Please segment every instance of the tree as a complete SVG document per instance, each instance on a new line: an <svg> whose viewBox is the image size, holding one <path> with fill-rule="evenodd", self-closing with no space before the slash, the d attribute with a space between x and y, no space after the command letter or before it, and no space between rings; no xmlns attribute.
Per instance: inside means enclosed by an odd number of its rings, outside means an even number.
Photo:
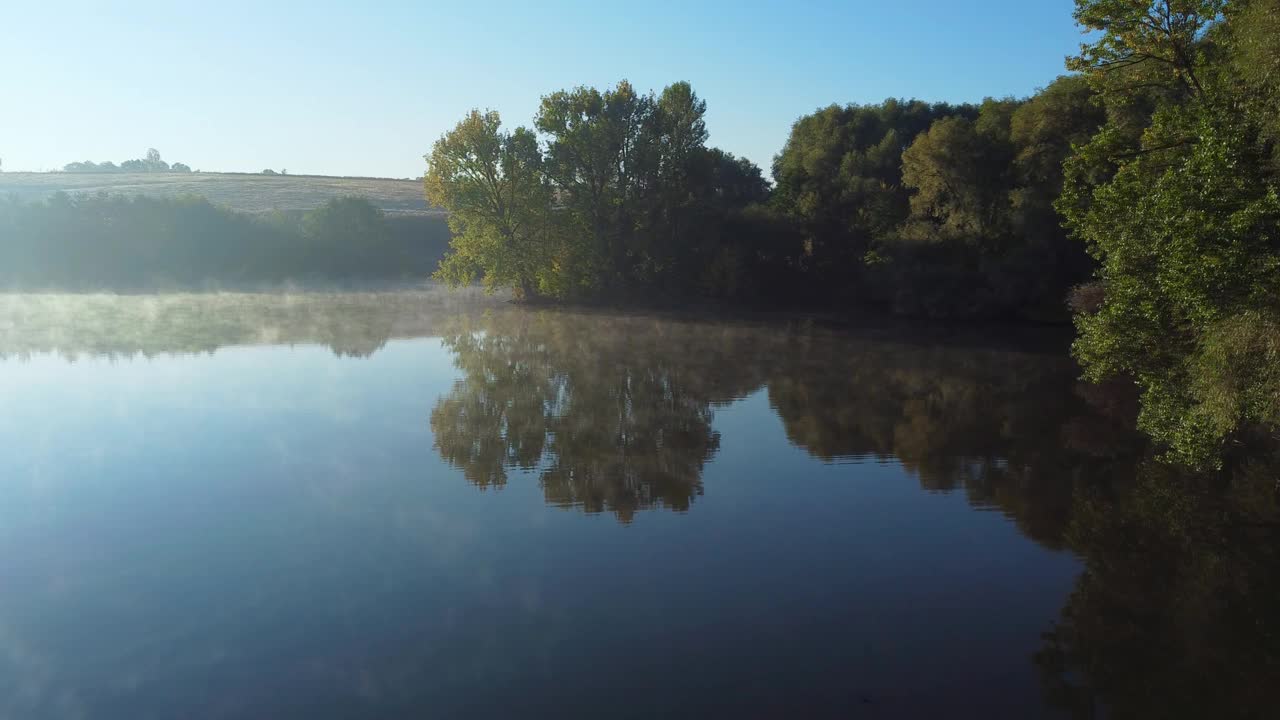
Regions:
<svg viewBox="0 0 1280 720"><path fill-rule="evenodd" d="M483 276L489 287L512 287L520 298L590 299L656 290L684 293L698 289L705 269L721 249L721 231L733 222L728 215L768 196L768 187L757 166L706 146L705 104L686 82L673 83L660 94L640 95L625 80L609 91L583 87L545 95L534 124L547 139L545 151L532 131L521 128L509 134L502 132L497 114L475 112L437 143L430 158L425 190L431 203L450 210L455 232L454 251L442 265L440 278L457 283Z"/></svg>
<svg viewBox="0 0 1280 720"><path fill-rule="evenodd" d="M918 137L902 155L902 177L904 185L916 191L910 198L911 215L920 235L926 239L960 239L989 249L1004 242L1008 226L1008 204L1011 187L1010 169L1013 152L1009 139L1008 112L994 110L1000 117L990 118L986 109L977 121L954 117L940 119Z"/></svg>
<svg viewBox="0 0 1280 720"><path fill-rule="evenodd" d="M1076 0L1075 19L1085 30L1100 33L1094 42L1082 44L1080 54L1068 59L1067 68L1091 75L1095 80L1112 86L1131 87L1135 78L1162 83L1184 95L1198 94L1204 91L1203 67L1207 59L1208 47L1202 40L1209 28L1222 17L1227 0Z"/></svg>
<svg viewBox="0 0 1280 720"><path fill-rule="evenodd" d="M631 144L639 149L634 163L638 189L643 195L636 199L634 217L622 219L637 228L629 252L635 280L648 283L687 282L680 275L696 262L695 238L688 237L699 225L694 206L708 188L697 186L698 181L712 178L698 177L699 165L706 162L708 132L705 123L706 102L700 99L687 82L677 82L665 88L659 96L649 100L649 113L634 131L638 137Z"/></svg>
<svg viewBox="0 0 1280 720"><path fill-rule="evenodd" d="M1271 171L1280 175L1280 106L1280 52L1280 0L1251 0L1231 4L1230 41L1233 50L1229 56L1232 72L1239 77L1245 90L1256 101L1251 104L1263 133L1263 138L1272 148Z"/></svg>
<svg viewBox="0 0 1280 720"><path fill-rule="evenodd" d="M167 162L163 161L159 152L153 148L149 148L143 160L143 171L148 172L165 172L169 170L169 166Z"/></svg>
<svg viewBox="0 0 1280 720"><path fill-rule="evenodd" d="M1051 209L1052 202L1061 193L1064 161L1072 154L1073 146L1086 144L1106 121L1105 113L1086 77L1081 75L1066 75L1058 78L1019 107L1010 118L1010 139L1017 150L1015 169L1018 185L1025 189L1018 204Z"/></svg>
<svg viewBox="0 0 1280 720"><path fill-rule="evenodd" d="M739 157L718 148L708 148L702 156L702 163L694 163L706 176L694 179L693 183L702 187L718 202L728 207L739 209L766 202L770 195L770 186L761 169L747 158Z"/></svg>
<svg viewBox="0 0 1280 720"><path fill-rule="evenodd" d="M636 261L630 247L634 225L631 221L638 208L638 198L647 188L645 180L653 159L652 135L643 131L652 123L653 98L640 95L624 80L614 88L603 92L593 88L581 87L544 96L534 126L549 137L545 171L569 213L567 219L578 226L569 232L583 232L587 241L579 253L580 261L596 269L581 280L583 285L601 284L605 290L622 290Z"/></svg>
<svg viewBox="0 0 1280 720"><path fill-rule="evenodd" d="M876 239L887 236L909 216L909 191L902 183L902 152L938 118L953 116L976 118L976 108L890 99L879 105L841 107L833 105L797 120L781 153L774 160L774 175L777 187L773 202L803 226L808 237L810 262L822 272L835 272L842 286L849 284L849 271L855 270Z"/></svg>
<svg viewBox="0 0 1280 720"><path fill-rule="evenodd" d="M557 263L565 259L554 246L551 225L551 190L542 173L543 160L536 136L523 126L509 133L502 130L499 113L474 110L436 142L428 159L429 169L424 181L427 201L450 212L449 223L454 234L449 255L443 260L437 277L452 284L466 284L481 274L488 289L511 287L519 298L532 299L540 294L561 295L565 289L555 276Z"/></svg>
<svg viewBox="0 0 1280 720"><path fill-rule="evenodd" d="M1153 105L1138 133L1125 125L1126 115L1113 112L1107 126L1068 163L1066 185L1058 207L1101 265L1098 278L1106 290L1100 305L1076 316L1079 336L1074 349L1090 378L1131 375L1144 390L1140 425L1182 461L1196 465L1220 462L1231 440L1252 427L1280 428L1280 344L1275 333L1280 324L1280 190L1274 162L1275 139L1268 131L1280 106L1280 95L1239 72L1238 54L1257 49L1240 42L1233 13L1222 16L1223 2L1128 3L1077 0L1077 17L1104 34L1072 62L1084 68L1110 109L1131 107L1137 97ZM1163 68L1140 87L1115 73L1144 63ZM1259 0L1266 4L1239 3L1241 13L1273 5L1275 0Z"/></svg>

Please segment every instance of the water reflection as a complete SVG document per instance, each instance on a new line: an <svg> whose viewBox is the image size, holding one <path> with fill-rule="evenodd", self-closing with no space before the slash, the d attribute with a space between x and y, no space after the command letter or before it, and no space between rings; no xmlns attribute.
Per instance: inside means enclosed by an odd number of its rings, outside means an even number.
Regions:
<svg viewBox="0 0 1280 720"><path fill-rule="evenodd" d="M1113 718L1271 718L1280 706L1280 519L1280 453L1259 449L1222 473L1208 476L1183 473L1149 461L1127 482L1098 487L1077 497L1069 535L1071 547L1085 559L1085 569L1035 659L1042 670L1048 700L1082 718L1097 716L1101 710Z"/></svg>
<svg viewBox="0 0 1280 720"><path fill-rule="evenodd" d="M714 406L764 387L791 443L826 462L860 462L869 458L900 463L929 492L963 491L971 505L1005 513L1026 536L1049 548L1074 552L1087 567L1033 659L1041 671L1047 703L1078 717L1270 717L1280 696L1280 506L1277 502L1277 462L1250 458L1221 475L1195 476L1159 464L1133 429L1136 406L1131 387L1081 385L1074 364L1059 352L983 346L958 337L925 343L902 333L838 333L802 326L760 328L557 313L488 316L445 337L465 377L431 414L438 450L479 487L502 485L512 467L538 472L547 503L615 513L624 522L651 506L685 510L702 491L701 473L720 445L711 420Z"/></svg>
<svg viewBox="0 0 1280 720"><path fill-rule="evenodd" d="M977 334L513 309L416 292L318 295L0 296L0 358L56 353L66 358L207 354L230 345L323 345L331 351L260 350L154 363L169 376L127 363L35 368L7 387L0 531L9 540L0 556L0 716L163 715L198 698L249 709L317 697L315 706L415 716L427 708L464 710L499 678L556 709L565 673L584 678L581 716L593 716L626 683L670 688L636 714L709 715L728 697L749 711L788 707L794 714L911 716L976 702L993 716L1036 714L1037 703L1079 717L1269 717L1280 704L1280 463L1274 450L1239 450L1223 472L1194 477L1158 464L1134 432L1131 387L1081 385L1059 338L995 345ZM734 441L751 433L769 449L755 455ZM576 511L607 514L633 527L589 521ZM82 703L63 712L53 707L58 696ZM179 599L164 594L177 585L194 589ZM265 398L237 406L233 393Z"/></svg>
<svg viewBox="0 0 1280 720"><path fill-rule="evenodd" d="M721 444L713 423L714 407L764 388L791 442L818 459L835 463L871 457L899 463L931 491L965 490L973 506L998 509L1017 521L1028 535L1050 547L1061 548L1076 484L1131 470L1135 438L1130 407L1108 413L1076 383L1077 369L1060 349L992 348L965 336L921 338L899 330L840 332L804 324L760 325L579 313L502 311L462 320L443 337L463 377L431 413L431 425L439 454L480 489L505 485L514 470L537 475L547 503L611 512L626 523L640 510L658 507L684 511L703 490L701 475Z"/></svg>
<svg viewBox="0 0 1280 720"><path fill-rule="evenodd" d="M742 397L764 382L758 346L765 334L749 329L655 320L651 318L563 313L501 312L462 322L443 338L463 376L430 414L436 449L474 485L485 488L505 485L511 468L537 472L546 503L614 514L621 522L630 522L637 511L661 507L684 512L702 491L702 468L718 451L721 437L713 428L713 405Z"/></svg>
<svg viewBox="0 0 1280 720"><path fill-rule="evenodd" d="M897 460L926 490L944 492L963 490L975 507L999 509L1017 522L1026 535L1049 547L1060 549L1076 488L1130 472L1142 440L1132 431L1136 409L1126 388L1097 388L1077 383L1078 368L1057 348L992 348L964 338L926 343L906 338L872 341L821 334L792 343L785 360L769 380L769 402L782 419L790 441L825 461L867 457Z"/></svg>

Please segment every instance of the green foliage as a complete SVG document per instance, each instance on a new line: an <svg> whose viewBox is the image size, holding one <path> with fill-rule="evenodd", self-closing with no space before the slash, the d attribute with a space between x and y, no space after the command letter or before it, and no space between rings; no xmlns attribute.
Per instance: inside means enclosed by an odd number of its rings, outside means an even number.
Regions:
<svg viewBox="0 0 1280 720"><path fill-rule="evenodd" d="M903 183L916 191L910 200L911 215L906 234L916 234L928 240L947 239L968 240L977 244L995 245L1004 239L1008 217L1012 148L1009 141L1009 114L997 111L998 117L990 117L985 107L977 122L957 117L945 118L936 122L913 142L902 155Z"/></svg>
<svg viewBox="0 0 1280 720"><path fill-rule="evenodd" d="M1089 74L1107 89L1132 90L1136 80L1164 83L1185 94L1195 94L1203 91L1202 69L1209 50L1202 40L1211 25L1222 16L1228 0L1076 0L1075 18L1084 29L1101 33L1094 42L1082 44L1080 54L1068 59L1067 68Z"/></svg>
<svg viewBox="0 0 1280 720"><path fill-rule="evenodd" d="M889 100L878 106L831 106L797 120L783 149L774 162L774 175L777 186L774 203L803 227L808 239L808 262L830 272L848 273L851 261L861 257L878 237L883 237L900 225L909 215L910 190L902 184L902 152L936 120L954 116L976 118L976 107Z"/></svg>
<svg viewBox="0 0 1280 720"><path fill-rule="evenodd" d="M1270 171L1274 174L1280 174L1280 0L1250 0L1231 4L1229 10L1229 32L1225 41L1233 48L1227 59L1230 63L1230 72L1241 81L1240 91L1248 96L1251 102L1241 108L1252 113L1262 132L1264 141L1272 148Z"/></svg>
<svg viewBox="0 0 1280 720"><path fill-rule="evenodd" d="M1089 276L1089 258L1060 227L1062 218L1052 206L1062 184L1062 165L1074 144L1088 139L1102 122L1102 111L1093 103L1094 93L1079 77L1061 78L1030 100L988 99L978 106L931 105L891 100L879 106L828 107L798 121L774 168L778 186L772 202L806 234L804 251L789 261L809 275L808 291L817 302L876 306L901 314L932 317L1028 317L1038 319L1065 319L1064 297L1069 287Z"/></svg>
<svg viewBox="0 0 1280 720"><path fill-rule="evenodd" d="M641 95L626 81L608 90L581 87L545 95L534 122L540 137L523 128L505 134L497 114L474 112L437 143L430 158L425 190L431 203L449 210L455 240L437 277L458 285L482 278L489 289L512 288L518 298L570 300L626 297L654 291L684 294L707 291L717 293L753 283L742 274L756 272L758 256L729 229L741 227L745 207L767 200L769 188L759 169L746 160L706 146L705 104L686 82L675 83L658 94Z"/></svg>
<svg viewBox="0 0 1280 720"><path fill-rule="evenodd" d="M1089 260L1078 244L1068 240L1052 202L1062 183L1061 165L1074 143L1086 141L1103 119L1091 89L1077 78L1064 78L1033 101L987 99L978 107L891 100L877 106L828 107L797 121L782 153L775 160L773 193L757 166L706 145L705 104L686 82L673 84L658 94L640 94L626 81L606 90L581 87L544 96L516 173L509 178L501 168L504 148L524 130L505 136L496 115L474 113L436 146L427 180L428 198L453 213L454 249L437 276L461 285L482 277L489 288L513 288L518 296L572 300L696 294L741 302L876 305L904 313L937 317L1022 316L1065 319L1065 291L1088 277ZM499 186L527 188L502 205ZM456 167L488 168L468 176ZM512 231L512 222L530 231Z"/></svg>
<svg viewBox="0 0 1280 720"><path fill-rule="evenodd" d="M530 298L537 294L555 294L547 280L557 260L553 242L556 236L551 227L551 189L542 172L543 159L533 132L521 127L510 133L502 131L499 114L474 111L434 145L424 183L429 203L450 210L449 224L454 236L452 251L442 264L436 277L454 284L465 284L482 274L487 288L513 287L520 297Z"/></svg>
<svg viewBox="0 0 1280 720"><path fill-rule="evenodd" d="M1277 378L1259 358L1274 357L1274 346L1266 340L1280 308L1280 204L1269 125L1277 98L1254 78L1240 76L1231 16L1220 20L1221 2L1158 4L1161 20L1142 30L1135 28L1133 3L1080 3L1082 15L1107 33L1081 56L1092 59L1091 78L1111 108L1130 106L1135 95L1126 78L1114 79L1116 58L1147 58L1172 68L1157 81L1152 109L1139 133L1133 132L1124 113L1114 113L1106 128L1069 163L1066 186L1058 205L1100 264L1099 277L1106 289L1099 309L1078 315L1076 353L1090 377L1132 376L1144 391L1140 425L1169 448L1171 457L1192 464L1217 463L1230 439L1254 424L1277 426ZM1266 5L1242 3L1246 14Z"/></svg>
<svg viewBox="0 0 1280 720"><path fill-rule="evenodd" d="M1017 204L1048 208L1061 192L1064 161L1071 155L1073 147L1087 143L1105 121L1105 113L1083 75L1061 76L1017 109L1010 118L1010 140L1017 149L1015 169L1018 185L1024 189L1023 199Z"/></svg>

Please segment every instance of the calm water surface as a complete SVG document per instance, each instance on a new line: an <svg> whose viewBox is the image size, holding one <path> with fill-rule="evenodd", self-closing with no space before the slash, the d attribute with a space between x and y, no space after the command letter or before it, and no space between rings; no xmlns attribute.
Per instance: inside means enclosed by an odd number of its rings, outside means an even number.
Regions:
<svg viewBox="0 0 1280 720"><path fill-rule="evenodd" d="M1123 431L1078 387L1061 338L994 345L965 333L832 330L801 323L714 321L451 305L432 295L91 297L9 296L0 309L0 718L850 717L1053 717L1098 703L1063 665L1054 632L1083 571L1068 531L1081 491L1126 466Z"/></svg>

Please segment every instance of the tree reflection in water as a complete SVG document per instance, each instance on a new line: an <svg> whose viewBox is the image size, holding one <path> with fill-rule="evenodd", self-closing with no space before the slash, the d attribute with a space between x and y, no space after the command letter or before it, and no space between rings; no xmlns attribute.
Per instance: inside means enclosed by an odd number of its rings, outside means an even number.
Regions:
<svg viewBox="0 0 1280 720"><path fill-rule="evenodd" d="M765 337L751 328L665 321L647 317L559 313L496 312L478 321L467 320L443 338L463 376L431 412L431 424L439 453L481 489L505 485L511 468L538 472L546 503L614 514L622 522L630 522L637 511L658 507L684 512L702 492L702 468L719 450L720 437L713 427L713 406L739 398L759 387L764 380L753 346Z"/></svg>
<svg viewBox="0 0 1280 720"><path fill-rule="evenodd" d="M437 450L479 488L503 486L512 472L536 474L548 504L613 514L625 523L647 508L686 511L703 492L702 472L721 447L713 416L717 407L763 388L790 441L823 462L878 458L898 463L929 492L963 492L974 507L1001 511L1035 542L1079 555L1085 570L1035 655L1048 701L1081 717L1273 717L1280 704L1280 457L1268 439L1237 447L1223 470L1203 476L1179 472L1157 462L1134 431L1132 385L1082 386L1061 345L1039 352L1021 347L994 347L977 336L917 337L890 330L831 331L803 324L703 322L635 316L456 306L434 292L299 295L9 296L0 299L0 358L55 352L69 359L90 355L116 358L210 352L229 345L324 343L337 355L373 355L390 339L441 335L462 377L430 414Z"/></svg>
<svg viewBox="0 0 1280 720"><path fill-rule="evenodd" d="M974 507L1002 511L1028 536L1044 546L1079 554L1087 568L1034 658L1041 670L1048 702L1085 717L1271 717L1280 699L1280 515L1276 495L1277 463L1252 457L1213 477L1189 476L1157 463L1133 428L1135 405L1130 385L1084 386L1064 353L995 348L958 339L921 343L889 333L837 333L801 326L754 327L586 314L502 312L460 326L445 335L463 377L431 413L437 448L478 487L502 486L513 468L538 473L546 502L630 519L650 507L685 511L703 491L701 473L719 447L713 408L763 387L791 442L824 462L873 457L899 462L927 491L963 491Z"/></svg>
<svg viewBox="0 0 1280 720"><path fill-rule="evenodd" d="M1060 549L1076 486L1131 471L1133 451L1141 443L1132 429L1134 405L1122 395L1101 393L1111 406L1094 400L1099 390L1079 385L1075 363L1051 346L1044 353L1014 348L997 348L954 337L952 342L865 341L817 336L796 342L769 382L769 402L781 418L790 441L825 461L870 457L896 461L918 478L923 489L942 492L963 490L972 506L999 510L1015 521L1026 535L1051 548Z"/></svg>
<svg viewBox="0 0 1280 720"><path fill-rule="evenodd" d="M1067 536L1072 549L1082 556L1086 567L1036 658L1041 668L1049 701L1072 711L1075 717L1096 717L1101 709L1115 718L1274 718L1280 705L1280 467L1276 452L1255 448L1220 473L1195 476L1149 460L1130 481L1096 487L1078 497Z"/></svg>

